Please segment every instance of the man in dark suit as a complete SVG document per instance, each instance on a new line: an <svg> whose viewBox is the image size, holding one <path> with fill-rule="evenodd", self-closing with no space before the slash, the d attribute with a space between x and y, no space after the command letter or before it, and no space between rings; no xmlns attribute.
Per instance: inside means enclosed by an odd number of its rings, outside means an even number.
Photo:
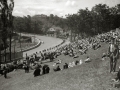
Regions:
<svg viewBox="0 0 120 90"><path fill-rule="evenodd" d="M114 43L114 39L112 37L111 43L108 50L109 55L110 59L110 72L115 72L116 68L117 61L119 54L119 50L117 45L115 44Z"/></svg>
<svg viewBox="0 0 120 90"><path fill-rule="evenodd" d="M68 64L66 62L65 65L64 64L63 68L66 69L68 68Z"/></svg>
<svg viewBox="0 0 120 90"><path fill-rule="evenodd" d="M7 78L7 68L5 66L3 73L5 78Z"/></svg>
<svg viewBox="0 0 120 90"><path fill-rule="evenodd" d="M52 70L56 71L60 71L61 70L59 66L58 66L54 69Z"/></svg>
<svg viewBox="0 0 120 90"><path fill-rule="evenodd" d="M44 75L45 73L46 75L46 65L44 65L42 69Z"/></svg>
<svg viewBox="0 0 120 90"><path fill-rule="evenodd" d="M39 76L41 71L40 68L36 68L33 74L34 74L34 77Z"/></svg>
<svg viewBox="0 0 120 90"><path fill-rule="evenodd" d="M48 74L50 70L49 66L47 64L46 69L46 74Z"/></svg>

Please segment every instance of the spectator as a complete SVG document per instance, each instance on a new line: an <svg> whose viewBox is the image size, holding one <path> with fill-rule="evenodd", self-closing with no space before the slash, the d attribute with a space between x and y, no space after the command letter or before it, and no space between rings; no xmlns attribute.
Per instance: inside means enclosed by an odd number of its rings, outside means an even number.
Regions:
<svg viewBox="0 0 120 90"><path fill-rule="evenodd" d="M63 64L63 69L67 69L68 68L68 64L66 62L64 66Z"/></svg>
<svg viewBox="0 0 120 90"><path fill-rule="evenodd" d="M117 45L114 44L114 39L112 37L111 43L108 50L109 54L110 62L110 72L115 72L116 68L117 61L119 54L119 48L118 50Z"/></svg>
<svg viewBox="0 0 120 90"><path fill-rule="evenodd" d="M88 55L86 60L85 58L85 62L90 62L91 60Z"/></svg>
<svg viewBox="0 0 120 90"><path fill-rule="evenodd" d="M27 64L26 69L26 73L29 73L29 66Z"/></svg>
<svg viewBox="0 0 120 90"><path fill-rule="evenodd" d="M106 55L107 54L103 53L102 58L102 60L105 60Z"/></svg>
<svg viewBox="0 0 120 90"><path fill-rule="evenodd" d="M48 74L50 70L49 66L47 65L45 69L46 70L46 74Z"/></svg>
<svg viewBox="0 0 120 90"><path fill-rule="evenodd" d="M75 62L73 60L72 64L73 68L75 66Z"/></svg>
<svg viewBox="0 0 120 90"><path fill-rule="evenodd" d="M5 66L4 69L3 73L5 78L7 78L7 68Z"/></svg>
<svg viewBox="0 0 120 90"><path fill-rule="evenodd" d="M76 59L75 65L78 65L79 61L77 60Z"/></svg>
<svg viewBox="0 0 120 90"><path fill-rule="evenodd" d="M81 59L79 62L80 65L83 63Z"/></svg>
<svg viewBox="0 0 120 90"><path fill-rule="evenodd" d="M34 77L39 76L41 71L40 68L36 68L33 74L34 74Z"/></svg>
<svg viewBox="0 0 120 90"><path fill-rule="evenodd" d="M25 73L29 73L29 69L28 65L24 65L23 67L25 71Z"/></svg>
<svg viewBox="0 0 120 90"><path fill-rule="evenodd" d="M72 66L73 68L72 63L69 63L68 67L71 68Z"/></svg>
<svg viewBox="0 0 120 90"><path fill-rule="evenodd" d="M46 65L43 65L42 72L43 70L43 74L46 74Z"/></svg>
<svg viewBox="0 0 120 90"><path fill-rule="evenodd" d="M52 70L56 71L60 71L61 70L59 66L58 66L54 69Z"/></svg>

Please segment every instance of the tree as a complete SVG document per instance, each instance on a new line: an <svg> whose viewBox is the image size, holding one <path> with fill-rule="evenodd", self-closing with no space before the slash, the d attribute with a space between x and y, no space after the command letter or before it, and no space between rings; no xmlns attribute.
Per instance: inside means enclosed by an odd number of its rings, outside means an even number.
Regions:
<svg viewBox="0 0 120 90"><path fill-rule="evenodd" d="M110 29L108 27L110 23L109 22L110 16L109 7L105 4L99 4L95 6L92 8L92 11L96 17L94 18L97 18L93 20L96 20L93 22L97 22L93 24L97 24L95 25L97 28L99 33L104 32L106 32Z"/></svg>
<svg viewBox="0 0 120 90"><path fill-rule="evenodd" d="M4 44L5 53L4 51L5 59L5 63L6 61L6 55L7 41L8 36L10 36L10 47L9 45L10 49L10 60L11 58L11 37L12 33L13 19L12 13L14 6L14 1L13 0L1 0L0 3L1 10L1 14L2 28L2 32L1 30L2 36L2 40ZM9 3L7 2L9 1ZM1 49L0 51L1 53Z"/></svg>

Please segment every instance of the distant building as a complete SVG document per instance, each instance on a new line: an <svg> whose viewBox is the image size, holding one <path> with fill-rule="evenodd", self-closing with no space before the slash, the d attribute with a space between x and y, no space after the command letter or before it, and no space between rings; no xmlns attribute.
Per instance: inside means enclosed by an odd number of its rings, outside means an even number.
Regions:
<svg viewBox="0 0 120 90"><path fill-rule="evenodd" d="M51 32L55 32L57 31L53 28L51 28L47 31Z"/></svg>
<svg viewBox="0 0 120 90"><path fill-rule="evenodd" d="M53 26L54 27L49 28L47 34L48 35L52 36L57 37L62 34L63 34L63 29L62 28Z"/></svg>

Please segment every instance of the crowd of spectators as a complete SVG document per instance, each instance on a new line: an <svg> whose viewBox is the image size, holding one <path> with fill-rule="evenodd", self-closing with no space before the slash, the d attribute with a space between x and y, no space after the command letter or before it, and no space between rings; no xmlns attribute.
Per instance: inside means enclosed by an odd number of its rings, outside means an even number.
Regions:
<svg viewBox="0 0 120 90"><path fill-rule="evenodd" d="M27 56L27 53L26 56L25 60L21 60L15 61L9 64L1 64L0 67L0 73L2 76L3 74L6 79L7 77L7 73L14 70L20 69L24 69L25 71L25 73L29 73L29 69L35 70L34 71L34 73L33 73L35 77L40 75L41 73L43 74L47 74L49 73L51 69L50 69L49 65L44 64L44 60L45 61L55 62L54 65L54 66L58 66L53 69L55 72L58 71L62 70L59 65L60 64L62 63L62 60L54 61L58 56L62 55L62 54L66 56L67 55L71 57L72 58L78 58L80 54L81 55L86 54L89 49L97 50L98 49L101 47L102 47L101 42L109 43L111 39L111 38L115 38L117 44L120 39L119 37L118 39L119 34L116 32L106 32L108 33L100 34L96 35L96 36L83 39L75 41L76 42L72 42L66 45L62 45L64 42L59 45L50 48L39 52L37 52L30 56ZM63 65L63 69L65 69L73 67L77 65L81 65L83 63L83 60L76 60L78 61L74 61L70 63L67 63L67 62ZM89 56L84 60L84 62L90 62L91 60ZM104 52L102 59L103 58L108 55L106 55ZM42 68L42 72L41 70L40 68ZM42 66L43 63L44 65Z"/></svg>

